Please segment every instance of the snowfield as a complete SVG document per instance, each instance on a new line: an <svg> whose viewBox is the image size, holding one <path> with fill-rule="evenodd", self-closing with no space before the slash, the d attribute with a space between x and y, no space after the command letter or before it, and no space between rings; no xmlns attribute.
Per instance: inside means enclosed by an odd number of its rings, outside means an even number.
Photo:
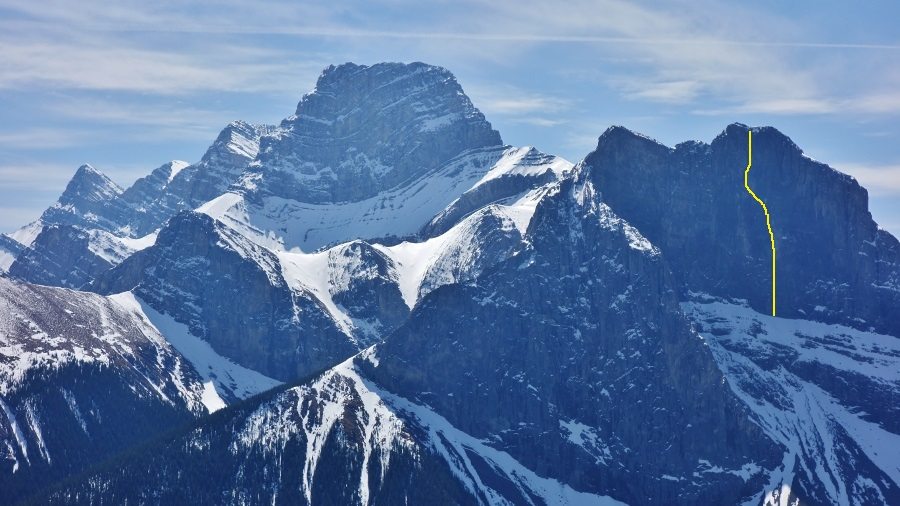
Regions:
<svg viewBox="0 0 900 506"><path fill-rule="evenodd" d="M762 315L740 303L732 303L695 293L695 300L682 304L683 308L707 342L732 389L753 413L754 419L774 441L787 448L782 468L772 470L770 488L764 504L787 504L787 493L795 476L794 465L824 486L823 502L839 505L857 504L855 499L865 492L882 496L875 483L886 478L900 486L900 435L896 424L887 427L870 419L878 411L880 420L898 419L884 413L900 409L896 402L900 395L900 342L896 337L866 332L842 326ZM851 461L860 459L859 452L874 465L874 469ZM860 395L848 398L845 393L848 385L855 385Z"/></svg>

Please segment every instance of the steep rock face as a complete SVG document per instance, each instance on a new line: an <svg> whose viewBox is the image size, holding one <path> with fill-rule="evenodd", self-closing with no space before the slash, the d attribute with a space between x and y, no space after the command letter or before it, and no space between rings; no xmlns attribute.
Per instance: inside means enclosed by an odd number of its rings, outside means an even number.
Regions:
<svg viewBox="0 0 900 506"><path fill-rule="evenodd" d="M90 165L82 165L77 171L56 203L44 212L39 221L45 224L76 225L114 231L120 222L128 218L129 211L119 198L123 191L116 183Z"/></svg>
<svg viewBox="0 0 900 506"><path fill-rule="evenodd" d="M320 77L315 90L303 97L294 115L284 120L278 129L262 138L258 155L234 188L199 209L261 243L287 249L298 247L307 253L356 239L392 243L420 238L416 235L428 221L493 170L523 156L518 150L502 146L500 137L464 93L454 77L444 69L419 63L364 66L349 64L327 68ZM565 165L566 161L548 156L545 164Z"/></svg>
<svg viewBox="0 0 900 506"><path fill-rule="evenodd" d="M405 304L397 282L396 264L389 257L371 245L362 241L354 241L328 250L329 264L329 288L333 301L345 310L348 315L361 325L356 325L367 331L360 336L366 345L371 344L400 325L409 314L409 309Z"/></svg>
<svg viewBox="0 0 900 506"><path fill-rule="evenodd" d="M185 175L190 177L176 180L171 193L183 195L192 208L208 201L224 192L229 186L235 183L251 161L255 159L259 151L262 140L265 136L275 132L275 126L252 124L242 121L235 121L226 126L198 163L191 167ZM183 181L191 183L183 191L179 185Z"/></svg>
<svg viewBox="0 0 900 506"><path fill-rule="evenodd" d="M150 174L135 181L133 185L123 192L122 199L134 208L136 216L128 220L128 224L122 224L123 227L127 226L134 229L134 233L139 233L163 221L168 217L155 203L163 198L172 181L186 168L191 165L186 162L172 161L153 170Z"/></svg>
<svg viewBox="0 0 900 506"><path fill-rule="evenodd" d="M206 412L203 402L204 387L200 376L190 364L146 322L136 317L127 303L87 293L24 284L0 278L0 484L4 502L20 499L65 476L77 472L128 447L186 422Z"/></svg>
<svg viewBox="0 0 900 506"><path fill-rule="evenodd" d="M406 64L388 63L366 66L348 63L337 67L331 66L322 73L313 92L303 97L294 116L285 120L276 134L263 140L258 159L253 168L261 177L254 183L259 194L310 203L359 201L441 166L464 151L503 144L499 135L472 104L452 75L444 69L420 63Z"/></svg>
<svg viewBox="0 0 900 506"><path fill-rule="evenodd" d="M187 162L174 160L166 163L155 169L148 175L138 179L128 188L122 194L122 198L129 203L139 205L144 202L150 201L156 199L181 172L191 165Z"/></svg>
<svg viewBox="0 0 900 506"><path fill-rule="evenodd" d="M155 233L136 239L121 237L101 229L85 229L79 226L50 224L43 226L31 245L20 252L9 269L10 276L31 283L70 288L80 288L91 282L99 275L121 262L132 254L152 245L156 238Z"/></svg>
<svg viewBox="0 0 900 506"><path fill-rule="evenodd" d="M284 278L280 260L275 254L251 242L205 215L191 212L183 212L175 216L160 233L154 246L135 255L99 278L91 288L104 294L132 290L156 310L188 326L193 334L205 340L220 354L244 366L275 378L289 380L336 363L358 351L349 337L338 325L333 316L312 293L302 287L291 286Z"/></svg>
<svg viewBox="0 0 900 506"><path fill-rule="evenodd" d="M36 284L74 288L78 288L94 279L98 275L112 267L113 263L92 251L90 233L76 226L55 224L45 226L32 245L21 253L11 265L9 271L10 276Z"/></svg>
<svg viewBox="0 0 900 506"><path fill-rule="evenodd" d="M733 124L710 144L685 142L672 149L620 127L611 128L600 138L597 149L584 160L592 169L592 176L608 204L664 251L680 281L682 292L690 290L746 299L759 311L771 312L771 250L762 210L744 188L743 177L747 162L747 126ZM750 187L765 201L770 212L777 250L777 314L789 317L800 317L847 324L863 329L873 328L900 336L900 320L893 316L900 305L900 250L897 240L876 226L867 208L867 192L851 178L805 156L793 142L774 128L753 128L753 163L749 178Z"/></svg>
<svg viewBox="0 0 900 506"><path fill-rule="evenodd" d="M473 286L451 285L435 290L414 310L409 321L374 351L376 359L362 371L385 389L429 406L459 429L509 454L539 475L562 480L577 490L607 495L630 504L735 503L757 495L780 462L780 453L746 416L746 412L726 386L710 352L682 318L673 286L660 252L598 200L589 181L568 180L540 203L527 232L530 247L478 277Z"/></svg>

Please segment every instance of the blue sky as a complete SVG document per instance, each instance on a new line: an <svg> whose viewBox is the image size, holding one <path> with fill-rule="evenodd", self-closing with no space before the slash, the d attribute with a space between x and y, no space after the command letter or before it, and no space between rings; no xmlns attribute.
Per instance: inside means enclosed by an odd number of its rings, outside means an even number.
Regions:
<svg viewBox="0 0 900 506"><path fill-rule="evenodd" d="M79 164L90 162L124 186L170 159L197 160L222 127L234 118L274 124L293 112L301 94L310 90L323 67L340 62L421 61L448 67L510 145L530 145L578 161L592 149L598 135L611 124L621 124L672 145L687 139L710 140L730 122L776 126L795 140L811 156L854 176L870 191L872 213L883 227L900 236L900 29L900 3L886 1L842 2L760 0L755 2L678 1L629 3L612 0L535 2L531 1L439 1L373 0L362 2L234 1L212 2L62 1L0 0L0 227L7 232L37 217L57 197Z"/></svg>

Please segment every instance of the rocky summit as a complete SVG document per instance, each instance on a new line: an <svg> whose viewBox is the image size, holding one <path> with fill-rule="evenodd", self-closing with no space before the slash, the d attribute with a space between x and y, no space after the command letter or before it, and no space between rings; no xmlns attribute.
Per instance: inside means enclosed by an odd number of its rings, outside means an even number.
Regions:
<svg viewBox="0 0 900 506"><path fill-rule="evenodd" d="M871 219L865 190L851 177L812 159L776 128L730 124L711 142L689 141L670 147L621 126L611 127L600 135L595 149L576 164L531 146L507 146L448 70L421 63L346 64L325 68L313 89L277 127L235 121L225 128L197 163L168 161L124 190L89 165L79 169L61 198L37 221L0 240L0 454L0 483L6 502L32 504L140 504L819 505L900 504L900 243ZM778 250L778 315L771 315L770 243L761 209L744 187L749 131L753 136L753 166L748 182L768 205Z"/></svg>
<svg viewBox="0 0 900 506"><path fill-rule="evenodd" d="M760 209L743 187L743 175L747 162L747 126L733 123L710 143L688 142L670 148L620 127L609 128L599 139L597 149L585 159L610 206L668 253L684 294L693 291L744 299L762 313L771 307L770 243ZM854 179L804 155L800 148L774 127L753 128L754 154L749 183L769 207L777 247L778 315L840 324L900 336L900 321L892 310L900 306L900 242L876 225L869 212L867 192Z"/></svg>
<svg viewBox="0 0 900 506"><path fill-rule="evenodd" d="M348 63L326 68L317 81L315 90L304 96L297 107L296 113L282 122L276 134L263 140L260 146L260 155L252 170L260 179L246 183L261 194L310 203L331 203L362 200L437 168L465 151L487 147L498 147L502 144L500 136L473 105L451 73L444 69L419 63L409 65L389 63L365 66Z"/></svg>

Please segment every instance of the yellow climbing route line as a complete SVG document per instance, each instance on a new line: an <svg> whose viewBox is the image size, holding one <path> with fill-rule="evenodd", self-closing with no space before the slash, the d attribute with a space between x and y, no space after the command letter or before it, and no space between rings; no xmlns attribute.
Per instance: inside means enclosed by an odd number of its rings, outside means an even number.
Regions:
<svg viewBox="0 0 900 506"><path fill-rule="evenodd" d="M771 258L772 268L772 315L776 316L776 255L774 235L772 229L769 211L766 205L754 192L750 187L748 179L750 170L752 165L752 131L748 130L748 161L744 176L744 184L746 189L756 202L758 202L764 211L772 252Z"/></svg>

